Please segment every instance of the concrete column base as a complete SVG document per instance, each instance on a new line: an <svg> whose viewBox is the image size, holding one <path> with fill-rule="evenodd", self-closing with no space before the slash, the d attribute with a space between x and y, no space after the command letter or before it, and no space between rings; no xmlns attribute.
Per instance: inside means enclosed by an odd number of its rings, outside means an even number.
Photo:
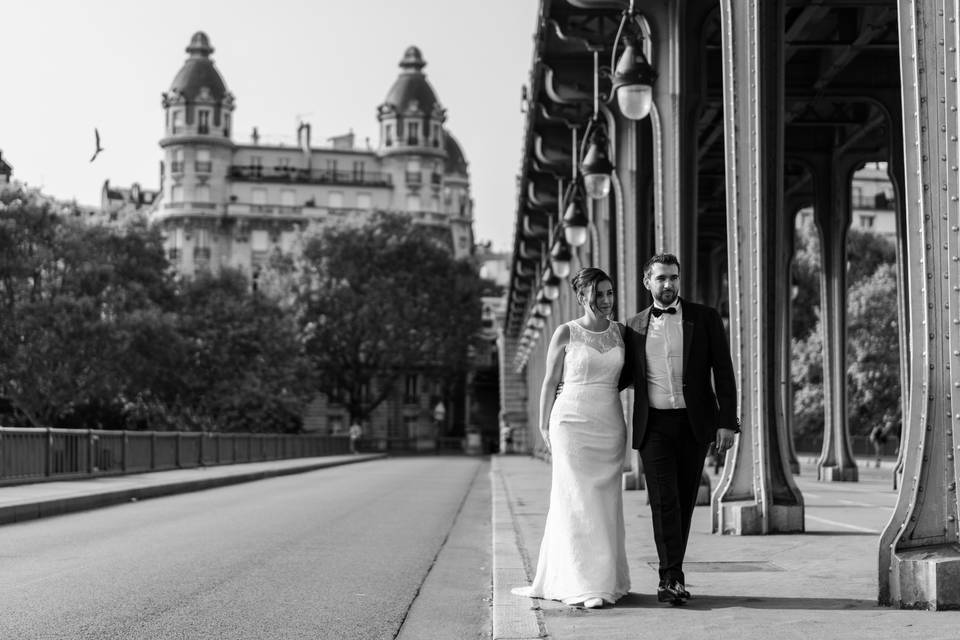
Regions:
<svg viewBox="0 0 960 640"><path fill-rule="evenodd" d="M841 467L835 466L818 466L818 480L828 482L858 482L858 470L856 466Z"/></svg>
<svg viewBox="0 0 960 640"><path fill-rule="evenodd" d="M946 610L960 610L960 545L948 544L901 551L893 554L893 560L891 564L891 581L897 583L891 585L891 601L879 603L907 609Z"/></svg>
<svg viewBox="0 0 960 640"><path fill-rule="evenodd" d="M761 505L755 502L721 502L717 529L719 533L726 535L762 535L780 533L799 533L804 531L804 510L802 505L768 505L766 519Z"/></svg>

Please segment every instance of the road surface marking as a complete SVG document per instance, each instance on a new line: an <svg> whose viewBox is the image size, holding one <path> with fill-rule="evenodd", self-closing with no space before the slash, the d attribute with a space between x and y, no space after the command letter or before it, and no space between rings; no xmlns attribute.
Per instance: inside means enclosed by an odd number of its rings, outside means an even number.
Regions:
<svg viewBox="0 0 960 640"><path fill-rule="evenodd" d="M814 516L807 514L805 518L822 523L841 527L857 531L874 534L879 534L879 531L858 526Z"/></svg>

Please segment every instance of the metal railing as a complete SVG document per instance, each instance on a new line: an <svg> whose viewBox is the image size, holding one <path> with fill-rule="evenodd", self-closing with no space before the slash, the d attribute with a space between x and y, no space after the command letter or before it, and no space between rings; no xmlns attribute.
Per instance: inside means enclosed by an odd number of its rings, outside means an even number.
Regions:
<svg viewBox="0 0 960 640"><path fill-rule="evenodd" d="M228 464L343 454L349 453L349 440L347 436L305 434L300 435L236 433L190 432L112 431L63 429L0 428L0 485L20 484L51 480L72 479Z"/></svg>

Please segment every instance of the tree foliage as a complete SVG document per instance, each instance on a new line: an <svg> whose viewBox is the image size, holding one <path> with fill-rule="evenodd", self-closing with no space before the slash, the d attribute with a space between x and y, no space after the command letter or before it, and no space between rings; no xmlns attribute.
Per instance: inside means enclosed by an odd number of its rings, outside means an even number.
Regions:
<svg viewBox="0 0 960 640"><path fill-rule="evenodd" d="M16 187L0 190L0 400L14 412L3 419L6 424L40 427L191 429L251 431L296 431L303 406L312 391L311 378L295 314L277 300L253 291L249 281L241 274L231 271L177 283L167 262L159 233L138 222L120 230L79 221L74 207L53 201L36 191Z"/></svg>
<svg viewBox="0 0 960 640"><path fill-rule="evenodd" d="M481 318L480 294L484 286L473 263L453 259L450 250L427 226L414 224L403 215L379 213L363 226L334 228L313 239L304 250L304 278L299 295L308 354L317 372L319 388L333 401L345 405L353 419L363 419L392 393L398 380L407 373L423 370L449 381L467 370L469 348L478 337Z"/></svg>
<svg viewBox="0 0 960 640"><path fill-rule="evenodd" d="M893 242L880 235L851 228L848 236L847 347L848 414L850 433L866 436L875 424L900 423L900 395L899 332L897 321L896 253ZM798 229L793 270L794 284L797 288L793 309L792 373L794 396L794 436L821 434L824 426L823 351L820 300L820 270L819 243L814 225L808 224Z"/></svg>

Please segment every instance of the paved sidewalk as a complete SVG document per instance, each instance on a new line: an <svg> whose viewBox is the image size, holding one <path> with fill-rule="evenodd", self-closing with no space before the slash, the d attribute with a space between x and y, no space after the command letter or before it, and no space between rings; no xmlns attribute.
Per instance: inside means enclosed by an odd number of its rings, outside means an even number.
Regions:
<svg viewBox="0 0 960 640"><path fill-rule="evenodd" d="M340 455L203 467L136 474L61 481L55 481L0 487L0 525L111 505L129 501L200 490L283 475L305 472L322 468L381 458L386 454L361 454L357 455Z"/></svg>
<svg viewBox="0 0 960 640"><path fill-rule="evenodd" d="M656 602L657 556L653 542L650 514L645 491L625 492L626 540L632 580L632 591L614 606L591 610L511 595L510 587L528 584L534 571L548 505L551 467L542 461L524 456L495 456L492 463L494 572L493 640L548 638L556 640L681 639L791 640L796 639L895 639L954 640L960 637L960 612L933 612L892 609L876 606L878 536L890 515L895 500L889 468L860 467L860 483L819 483L809 460L802 460L802 475L796 478L805 498L806 534L738 537L711 534L709 507L696 508L685 566L688 588L694 595L687 605L678 608Z"/></svg>

